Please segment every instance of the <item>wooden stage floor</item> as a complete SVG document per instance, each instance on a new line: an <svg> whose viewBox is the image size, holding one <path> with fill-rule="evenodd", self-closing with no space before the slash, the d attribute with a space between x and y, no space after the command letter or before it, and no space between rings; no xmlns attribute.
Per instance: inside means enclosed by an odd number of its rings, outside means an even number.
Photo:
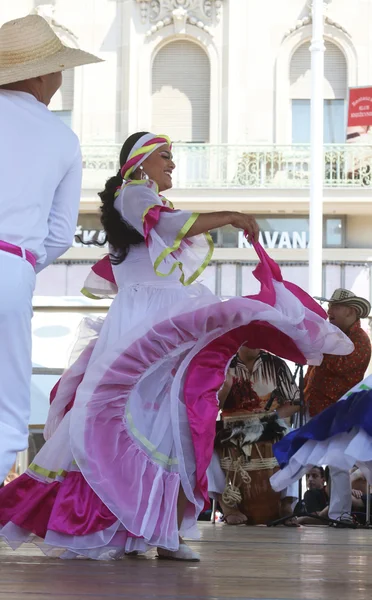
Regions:
<svg viewBox="0 0 372 600"><path fill-rule="evenodd" d="M0 600L109 600L118 599L143 600L260 600L366 600L372 598L372 530L333 530L325 527L295 528L230 527L225 525L202 523L201 527L202 539L191 545L202 554L202 563L185 563L157 560L154 552L145 557L124 559L116 562L100 562L85 560L65 561L47 558L33 546L25 545L15 553L0 541Z"/></svg>

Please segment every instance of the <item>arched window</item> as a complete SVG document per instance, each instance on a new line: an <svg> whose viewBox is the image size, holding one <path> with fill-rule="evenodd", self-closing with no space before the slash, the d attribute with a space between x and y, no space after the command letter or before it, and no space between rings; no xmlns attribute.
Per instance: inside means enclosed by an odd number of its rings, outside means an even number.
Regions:
<svg viewBox="0 0 372 600"><path fill-rule="evenodd" d="M185 40L178 40L169 43L158 51L154 60L152 70L152 130L158 133L167 133L173 141L188 142L209 142L210 94L210 65L208 56L200 46L195 43Z"/></svg>
<svg viewBox="0 0 372 600"><path fill-rule="evenodd" d="M341 50L333 42L325 41L326 49L324 59L324 143L345 143L345 111L348 85L347 80L347 67L345 57ZM294 53L290 65L290 95L292 111L292 143L310 143L310 108L311 86L311 65L310 42L302 44Z"/></svg>

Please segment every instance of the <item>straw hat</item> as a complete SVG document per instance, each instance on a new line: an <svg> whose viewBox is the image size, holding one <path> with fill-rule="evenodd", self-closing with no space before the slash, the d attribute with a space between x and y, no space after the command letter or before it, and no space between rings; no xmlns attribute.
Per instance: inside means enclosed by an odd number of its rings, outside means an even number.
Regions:
<svg viewBox="0 0 372 600"><path fill-rule="evenodd" d="M367 318L371 310L371 305L368 300L357 296L352 292L343 288L339 288L335 290L330 299L327 299L323 297L317 297L318 300L325 302L336 304L344 304L349 306L355 309L359 318Z"/></svg>
<svg viewBox="0 0 372 600"><path fill-rule="evenodd" d="M5 23L0 29L0 85L3 85L57 72L67 69L87 64L101 62L100 58L81 50L65 46L44 18L38 15L30 15Z"/></svg>

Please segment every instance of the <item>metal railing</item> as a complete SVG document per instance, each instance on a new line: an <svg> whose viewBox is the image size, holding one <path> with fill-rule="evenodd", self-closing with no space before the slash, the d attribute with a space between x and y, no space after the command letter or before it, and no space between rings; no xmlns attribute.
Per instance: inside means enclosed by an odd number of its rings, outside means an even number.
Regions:
<svg viewBox="0 0 372 600"><path fill-rule="evenodd" d="M63 368L42 367L33 367L32 370L32 375L62 375L65 369Z"/></svg>
<svg viewBox="0 0 372 600"><path fill-rule="evenodd" d="M290 189L310 187L310 145L236 145L222 144L218 145L206 144L180 143L173 146L174 159L177 167L173 175L174 188L215 188L260 188L265 189L278 188ZM362 188L371 185L372 146L351 144L325 144L324 149L324 188ZM97 145L82 146L83 158L83 188L88 189L101 189L106 179L118 171L118 159L121 146L117 144L105 145Z"/></svg>
<svg viewBox="0 0 372 600"><path fill-rule="evenodd" d="M84 304L68 305L41 305L33 306L33 312L50 313L77 313L86 314L107 313L109 305L105 304L99 304L97 300L97 305Z"/></svg>

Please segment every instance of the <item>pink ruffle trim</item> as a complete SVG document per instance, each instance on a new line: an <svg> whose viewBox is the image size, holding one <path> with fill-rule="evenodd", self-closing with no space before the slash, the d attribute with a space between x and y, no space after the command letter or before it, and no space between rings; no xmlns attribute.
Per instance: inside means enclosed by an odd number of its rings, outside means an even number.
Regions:
<svg viewBox="0 0 372 600"><path fill-rule="evenodd" d="M75 535L82 536L106 529L118 521L115 517L92 490L79 472L70 472L62 482L56 481L49 483L37 480L25 473L4 488L1 492L1 502L0 523L3 527L10 522L44 539L49 530L73 536Z"/></svg>
<svg viewBox="0 0 372 600"><path fill-rule="evenodd" d="M33 534L43 539L52 532L61 536L85 538L106 530L114 526L119 520L107 507L88 484L80 472L73 471L68 473L63 481L44 482L25 473L1 490L0 524L4 529L10 522L25 531L28 535ZM151 476L155 481L151 505L142 502L138 509L136 520L138 524L137 534L119 525L117 529L124 538L142 538L151 545L158 545L164 533L164 528L169 521L176 520L176 507L179 488L178 476L164 472L160 476L154 476L150 465L145 466L140 450L134 450L132 454L133 458L133 482L132 489L128 491L128 497L132 492L137 500L141 486L141 477L145 486ZM155 524L150 536L146 525L149 511ZM154 514L159 516L154 521ZM150 468L150 476L146 468Z"/></svg>
<svg viewBox="0 0 372 600"><path fill-rule="evenodd" d="M143 230L146 246L150 245L149 244L149 237L152 229L156 226L159 221L162 212L175 212L172 208L162 205L155 205L149 209L145 216L143 220Z"/></svg>

